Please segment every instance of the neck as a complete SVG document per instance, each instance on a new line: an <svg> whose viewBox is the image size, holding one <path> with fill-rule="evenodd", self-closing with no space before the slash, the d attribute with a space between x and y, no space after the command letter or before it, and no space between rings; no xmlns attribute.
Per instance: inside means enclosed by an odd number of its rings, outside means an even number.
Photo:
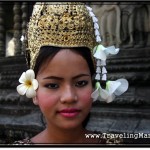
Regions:
<svg viewBox="0 0 150 150"><path fill-rule="evenodd" d="M77 142L81 143L83 141L83 137L86 135L84 135L85 131L81 125L80 127L79 127L72 129L58 129L58 128L54 130L54 129L52 130L51 128L47 128L46 130L49 136L53 138L53 142L62 143L79 143Z"/></svg>
<svg viewBox="0 0 150 150"><path fill-rule="evenodd" d="M42 132L34 138L31 140L35 143L67 143L65 144L74 143L84 143L86 130L81 126L78 127L73 129L61 129L56 127L48 126L47 127L43 132Z"/></svg>

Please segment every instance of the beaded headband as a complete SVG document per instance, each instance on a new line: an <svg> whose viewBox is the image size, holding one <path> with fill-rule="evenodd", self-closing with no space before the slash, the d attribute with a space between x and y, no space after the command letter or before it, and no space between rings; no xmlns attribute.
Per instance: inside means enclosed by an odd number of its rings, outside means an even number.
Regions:
<svg viewBox="0 0 150 150"><path fill-rule="evenodd" d="M20 78L19 81L21 84L17 86L17 90L20 95L26 94L27 98L32 98L36 96L36 91L38 87L38 81L35 79L34 68L36 60L39 54L40 48L43 46L55 46L68 48L73 47L88 47L91 51L91 55L92 59L96 61L96 73L95 80L97 81L95 87L95 91L91 95L93 101L98 100L102 101L111 102L115 97L120 95L124 93L128 88L128 81L125 79L119 79L115 81L106 81L107 80L106 60L109 55L114 55L119 52L119 48L116 49L114 46L105 47L100 44L101 40L99 30L98 20L94 14L91 7L86 6L84 3L76 2L37 2L34 7L33 12L28 25L27 40L28 41L27 45L27 49L26 54L30 57L28 61L30 69L23 73ZM106 83L106 87L103 89L101 86L101 82L103 79Z"/></svg>

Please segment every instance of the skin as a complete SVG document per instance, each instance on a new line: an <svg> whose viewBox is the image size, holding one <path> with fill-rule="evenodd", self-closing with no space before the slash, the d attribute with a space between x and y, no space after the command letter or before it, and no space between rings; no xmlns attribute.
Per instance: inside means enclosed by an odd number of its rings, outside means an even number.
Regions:
<svg viewBox="0 0 150 150"><path fill-rule="evenodd" d="M40 108L47 121L47 126L45 130L31 139L32 143L87 143L92 141L88 141L85 137L85 133L92 133L82 128L82 124L84 120L87 116L91 108L92 103L91 94L93 90L91 76L89 68L87 63L85 59L79 54L74 51L67 49L63 49L55 55L52 59L47 61L42 66L37 75L37 79L39 83L39 86L37 90L37 94L33 101L35 105L39 105ZM75 108L79 110L78 114L72 117L65 117L59 112L62 110L67 108Z"/></svg>

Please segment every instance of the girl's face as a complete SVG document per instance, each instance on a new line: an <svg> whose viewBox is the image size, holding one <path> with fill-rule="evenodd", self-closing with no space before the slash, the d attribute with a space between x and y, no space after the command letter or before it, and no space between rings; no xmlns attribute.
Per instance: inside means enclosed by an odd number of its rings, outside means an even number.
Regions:
<svg viewBox="0 0 150 150"><path fill-rule="evenodd" d="M79 54L75 52L68 49L63 49L56 54L52 59L53 60L48 61L44 64L42 66L37 75L37 79L39 83L39 87L37 91L37 94L33 101L35 105L36 103L40 108L47 121L47 125L50 127L54 126L65 129L71 129L81 127L84 120L87 116L90 110L92 103L91 95L92 91L92 84L90 71L87 63L85 59Z"/></svg>

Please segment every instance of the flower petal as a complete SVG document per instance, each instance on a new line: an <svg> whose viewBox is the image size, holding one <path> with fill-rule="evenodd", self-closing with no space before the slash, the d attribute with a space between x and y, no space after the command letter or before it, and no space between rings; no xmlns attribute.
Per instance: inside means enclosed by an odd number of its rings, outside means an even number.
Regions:
<svg viewBox="0 0 150 150"><path fill-rule="evenodd" d="M99 29L99 26L97 22L95 22L94 25L94 29Z"/></svg>
<svg viewBox="0 0 150 150"><path fill-rule="evenodd" d="M105 90L100 87L100 97L105 101L108 99L109 95L108 91Z"/></svg>
<svg viewBox="0 0 150 150"><path fill-rule="evenodd" d="M106 101L108 103L112 102L115 98L115 95L113 93L111 96L110 94Z"/></svg>
<svg viewBox="0 0 150 150"><path fill-rule="evenodd" d="M115 95L119 96L125 92L127 91L129 84L127 80L125 79L120 79L116 80L116 81L121 83L119 87L118 87L114 93Z"/></svg>
<svg viewBox="0 0 150 150"><path fill-rule="evenodd" d="M98 59L96 63L96 66L101 66L101 60Z"/></svg>
<svg viewBox="0 0 150 150"><path fill-rule="evenodd" d="M21 85L18 85L16 89L17 89L17 91L20 95L24 95L26 92L28 88L28 87L23 84L19 84Z"/></svg>
<svg viewBox="0 0 150 150"><path fill-rule="evenodd" d="M30 69L26 71L26 80L31 80L32 81L35 77L34 71L31 69Z"/></svg>
<svg viewBox="0 0 150 150"><path fill-rule="evenodd" d="M115 48L115 46L110 46L108 47L104 50L107 56L108 55L110 54L114 55L118 53L119 52L119 48Z"/></svg>
<svg viewBox="0 0 150 150"><path fill-rule="evenodd" d="M107 80L107 75L105 74L102 75L102 80L105 81Z"/></svg>
<svg viewBox="0 0 150 150"><path fill-rule="evenodd" d="M106 84L106 89L109 93L110 95L114 93L116 90L121 84L121 82L117 81L107 81Z"/></svg>
<svg viewBox="0 0 150 150"><path fill-rule="evenodd" d="M95 15L91 10L89 13L91 17L95 16Z"/></svg>
<svg viewBox="0 0 150 150"><path fill-rule="evenodd" d="M92 19L94 23L99 21L98 20L95 16L94 16L93 15Z"/></svg>
<svg viewBox="0 0 150 150"><path fill-rule="evenodd" d="M93 101L96 101L98 99L99 95L99 90L97 88L91 95L91 96L93 99Z"/></svg>
<svg viewBox="0 0 150 150"><path fill-rule="evenodd" d="M98 72L95 77L95 80L100 80L100 74Z"/></svg>
<svg viewBox="0 0 150 150"><path fill-rule="evenodd" d="M99 82L96 82L96 89L91 95L91 96L93 99L93 101L96 101L98 99L99 95L99 90L100 86Z"/></svg>
<svg viewBox="0 0 150 150"><path fill-rule="evenodd" d="M23 72L19 79L20 84L21 83L25 83L26 79L26 77L25 72Z"/></svg>
<svg viewBox="0 0 150 150"><path fill-rule="evenodd" d="M101 73L101 68L99 67L96 68L96 73Z"/></svg>
<svg viewBox="0 0 150 150"><path fill-rule="evenodd" d="M103 60L106 60L106 55L103 50L99 49L97 49L95 54L94 55L95 58Z"/></svg>
<svg viewBox="0 0 150 150"><path fill-rule="evenodd" d="M34 98L36 95L36 91L32 88L34 87L30 87L30 89L29 87L26 93L26 97L29 98Z"/></svg>
<svg viewBox="0 0 150 150"><path fill-rule="evenodd" d="M97 48L99 50L105 51L104 50L106 49L103 45L99 44Z"/></svg>
<svg viewBox="0 0 150 150"><path fill-rule="evenodd" d="M101 42L101 39L99 35L97 35L96 38L96 42Z"/></svg>
<svg viewBox="0 0 150 150"><path fill-rule="evenodd" d="M101 60L101 66L106 66L106 60Z"/></svg>
<svg viewBox="0 0 150 150"><path fill-rule="evenodd" d="M92 11L92 8L88 6L85 7L90 11Z"/></svg>
<svg viewBox="0 0 150 150"><path fill-rule="evenodd" d="M106 74L107 72L106 68L104 67L102 67L102 74Z"/></svg>
<svg viewBox="0 0 150 150"><path fill-rule="evenodd" d="M33 89L36 90L38 87L38 81L35 79L32 80Z"/></svg>
<svg viewBox="0 0 150 150"><path fill-rule="evenodd" d="M95 36L100 36L100 34L98 30L99 29L95 29Z"/></svg>

